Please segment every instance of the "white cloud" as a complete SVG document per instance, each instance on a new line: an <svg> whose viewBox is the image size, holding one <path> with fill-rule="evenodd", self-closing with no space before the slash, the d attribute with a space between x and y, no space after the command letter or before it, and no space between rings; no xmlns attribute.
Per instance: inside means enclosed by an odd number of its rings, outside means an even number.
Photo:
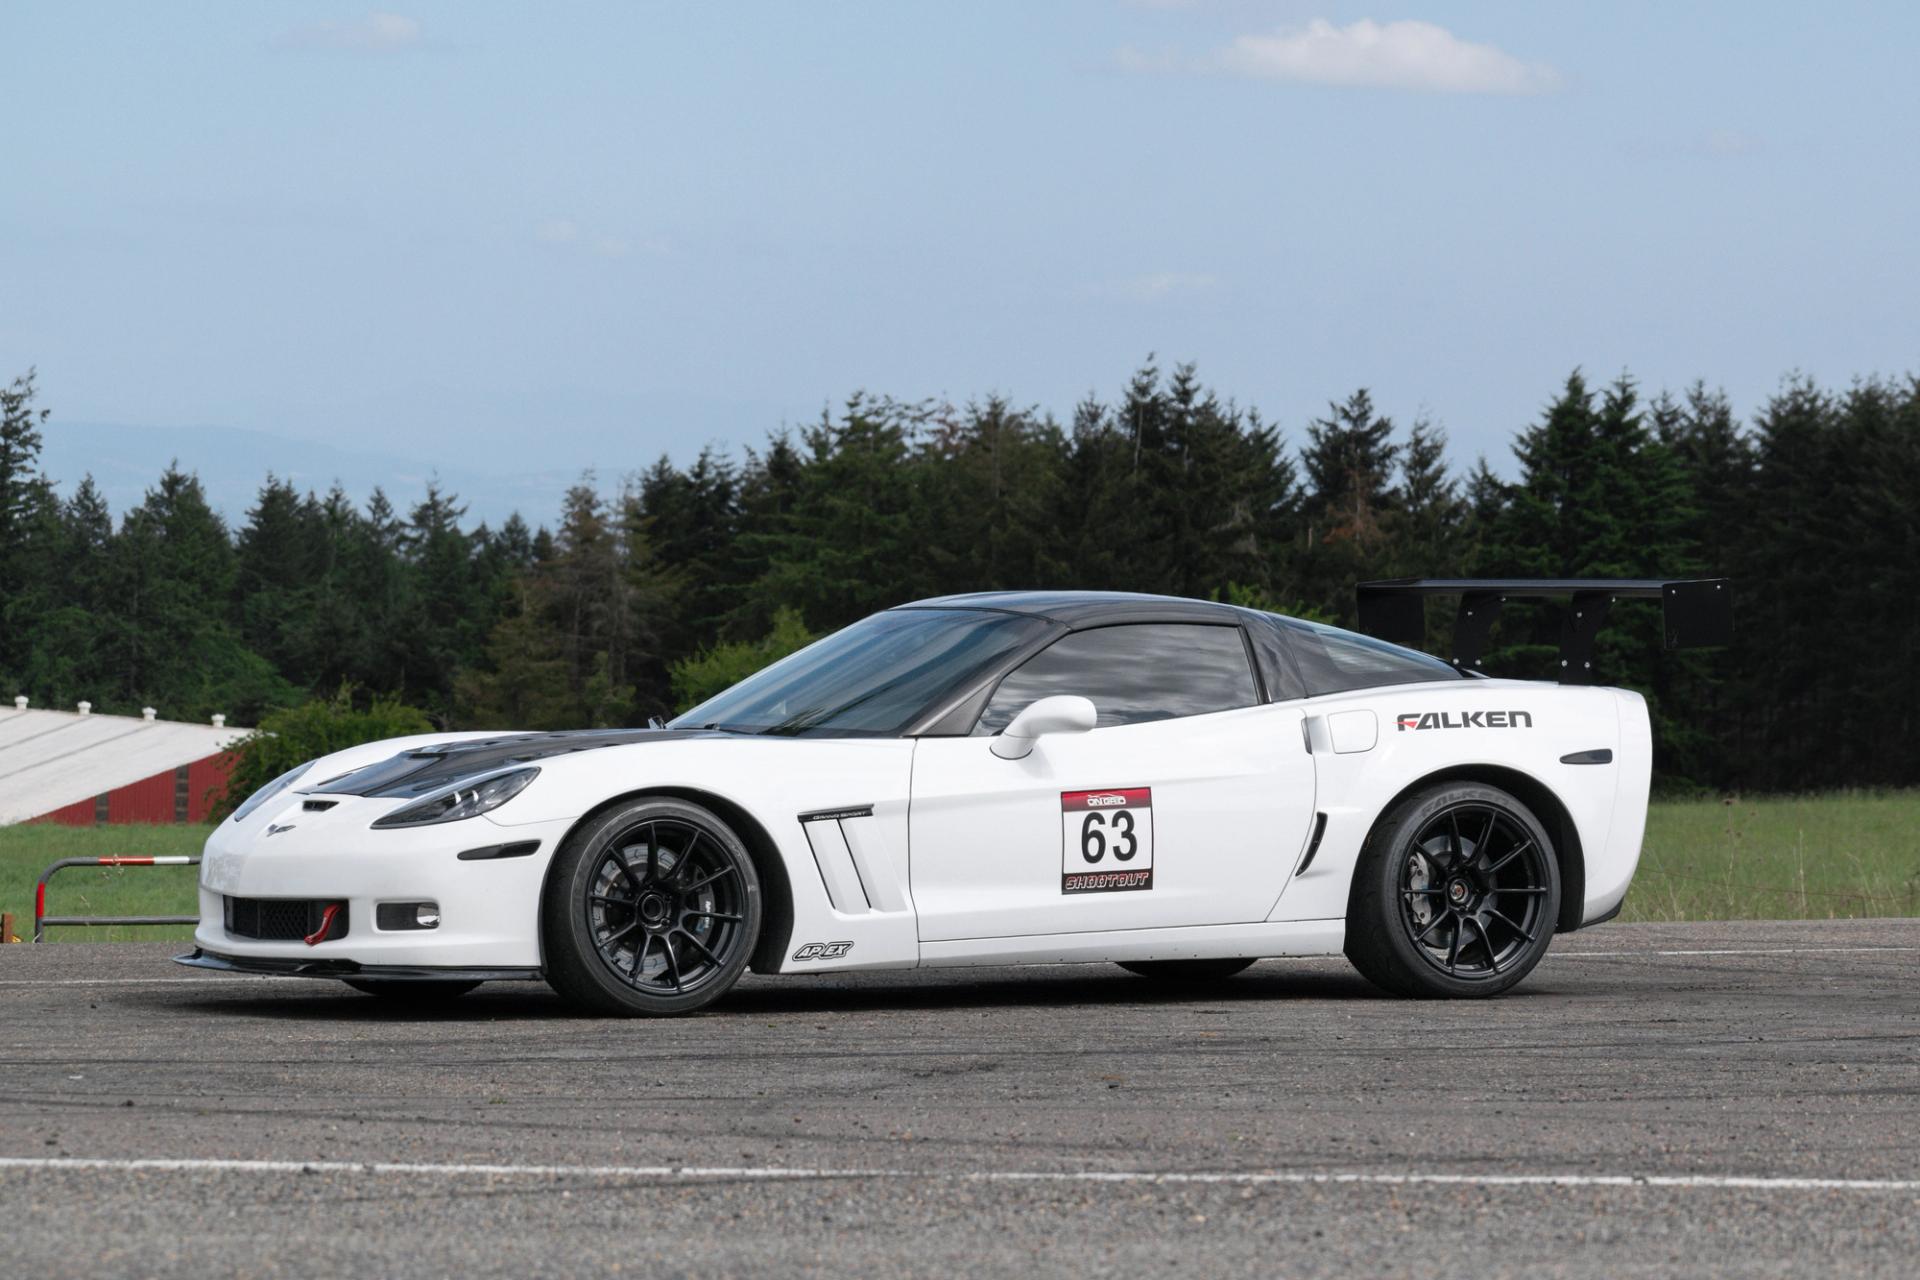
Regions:
<svg viewBox="0 0 1920 1280"><path fill-rule="evenodd" d="M1124 50L1117 57L1121 69L1140 71L1179 69L1227 73L1294 82L1432 92L1496 94L1533 94L1553 90L1562 83L1558 72L1546 64L1525 62L1494 46L1461 39L1439 25L1411 19L1381 23L1365 18L1342 28L1325 19L1314 19L1302 27L1237 37L1230 46L1197 64Z"/></svg>
<svg viewBox="0 0 1920 1280"><path fill-rule="evenodd" d="M1101 296L1130 302L1152 302L1178 297L1189 297L1214 292L1219 286L1218 278L1210 274L1172 271L1150 273L1111 283L1097 291Z"/></svg>
<svg viewBox="0 0 1920 1280"><path fill-rule="evenodd" d="M283 34L275 43L285 48L362 53L386 53L420 47L424 30L420 22L410 17L387 13L373 13L361 18L342 21L323 21L294 28Z"/></svg>
<svg viewBox="0 0 1920 1280"><path fill-rule="evenodd" d="M670 250L666 240L654 237L647 237L636 240L621 236L602 233L585 228L571 218L555 217L541 222L534 230L534 239L541 244L566 247L611 259L626 258L636 252L665 256Z"/></svg>
<svg viewBox="0 0 1920 1280"><path fill-rule="evenodd" d="M1736 156L1749 154L1762 150L1766 143L1757 135L1737 130L1714 129L1705 134L1699 141L1697 149L1707 154L1721 156Z"/></svg>

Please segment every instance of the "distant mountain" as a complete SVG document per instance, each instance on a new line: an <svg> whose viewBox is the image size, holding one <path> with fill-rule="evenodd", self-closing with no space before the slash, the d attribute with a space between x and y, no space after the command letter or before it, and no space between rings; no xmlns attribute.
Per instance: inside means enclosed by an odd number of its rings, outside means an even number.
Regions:
<svg viewBox="0 0 1920 1280"><path fill-rule="evenodd" d="M163 428L54 420L43 431L42 467L65 495L89 472L109 502L116 520L140 500L171 461L198 475L212 504L233 524L243 521L269 471L302 488L325 492L337 481L357 501L363 502L378 485L402 513L422 496L430 479L466 503L469 522L497 525L516 509L533 526L553 523L565 490L580 474L568 471L515 472L487 470L465 459L443 462L361 450L238 428L210 427ZM602 486L611 486L619 476L601 475Z"/></svg>

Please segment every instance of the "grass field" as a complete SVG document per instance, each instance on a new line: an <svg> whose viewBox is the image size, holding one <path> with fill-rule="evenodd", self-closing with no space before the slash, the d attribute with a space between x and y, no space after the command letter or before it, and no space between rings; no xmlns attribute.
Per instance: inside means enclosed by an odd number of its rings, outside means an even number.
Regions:
<svg viewBox="0 0 1920 1280"><path fill-rule="evenodd" d="M1651 808L1642 862L1621 918L1630 921L1835 918L1920 915L1920 791L1748 799L1658 802ZM198 854L208 829L200 826L130 826L103 828L16 826L0 828L0 911L12 911L21 937L30 935L34 881L47 863L68 856ZM196 911L195 868L77 868L61 872L49 887L48 911L59 914L176 914ZM50 940L186 939L190 928L51 929Z"/></svg>
<svg viewBox="0 0 1920 1280"><path fill-rule="evenodd" d="M210 828L197 825L131 825L93 828L45 824L0 827L0 912L14 913L16 935L30 940L35 881L49 863L65 857L199 855ZM120 915L197 913L196 867L73 868L60 871L48 885L48 914ZM100 941L190 939L191 926L139 928L50 928L49 941Z"/></svg>
<svg viewBox="0 0 1920 1280"><path fill-rule="evenodd" d="M1920 915L1920 791L1835 793L1798 797L1660 802L1651 806L1642 860L1620 919L1634 922L1721 919L1812 919Z"/></svg>

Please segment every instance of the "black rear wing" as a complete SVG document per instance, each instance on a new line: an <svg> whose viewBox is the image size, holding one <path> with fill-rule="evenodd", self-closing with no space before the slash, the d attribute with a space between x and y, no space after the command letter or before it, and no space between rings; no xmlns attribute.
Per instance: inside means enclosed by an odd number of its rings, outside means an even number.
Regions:
<svg viewBox="0 0 1920 1280"><path fill-rule="evenodd" d="M1559 662L1561 683L1591 684L1593 643L1614 601L1621 599L1659 599L1663 604L1665 646L1670 649L1724 645L1730 642L1732 629L1732 592L1728 579L1408 579L1362 582L1356 589L1360 630L1380 638L1417 646L1425 639L1425 597L1459 595L1459 611L1454 631L1451 660L1462 669L1478 669L1499 607L1509 600L1570 598L1561 633Z"/></svg>

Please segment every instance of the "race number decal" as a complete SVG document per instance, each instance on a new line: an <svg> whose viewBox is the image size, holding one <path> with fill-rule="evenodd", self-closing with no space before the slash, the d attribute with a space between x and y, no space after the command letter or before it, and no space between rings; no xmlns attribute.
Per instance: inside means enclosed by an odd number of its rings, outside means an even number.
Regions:
<svg viewBox="0 0 1920 1280"><path fill-rule="evenodd" d="M1133 788L1062 793L1063 831L1062 893L1066 894L1151 889L1153 881L1153 831L1150 788Z"/></svg>

